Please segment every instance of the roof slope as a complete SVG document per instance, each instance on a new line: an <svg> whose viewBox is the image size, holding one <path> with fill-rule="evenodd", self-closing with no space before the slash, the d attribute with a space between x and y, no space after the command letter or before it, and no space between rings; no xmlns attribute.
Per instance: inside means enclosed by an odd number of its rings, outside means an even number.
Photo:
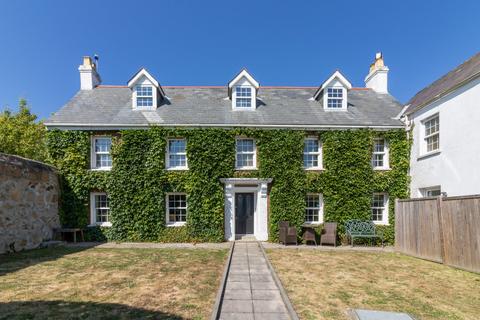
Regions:
<svg viewBox="0 0 480 320"><path fill-rule="evenodd" d="M131 89L124 87L116 87L100 86L92 90L79 91L67 104L46 121L46 125L51 128L59 127L146 127L153 124L168 126L221 126L228 127L241 126L264 127L351 127L402 127L402 123L397 119L393 119L401 112L402 105L390 95L378 94L368 89L353 89L348 92L348 111L324 111L322 100L314 102L311 98L317 88L287 88L261 87L257 99L257 109L253 111L243 111L232 110L231 102L227 97L227 89L223 87L164 87L167 98L156 110L132 110Z"/></svg>
<svg viewBox="0 0 480 320"><path fill-rule="evenodd" d="M420 91L407 103L408 107L405 111L406 114L411 114L427 104L445 95L465 82L480 76L480 52L469 59L431 84Z"/></svg>

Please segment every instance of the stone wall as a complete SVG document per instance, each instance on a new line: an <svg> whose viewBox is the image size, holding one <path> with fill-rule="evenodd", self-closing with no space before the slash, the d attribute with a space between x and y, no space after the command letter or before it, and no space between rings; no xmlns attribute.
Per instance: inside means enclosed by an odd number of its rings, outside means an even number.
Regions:
<svg viewBox="0 0 480 320"><path fill-rule="evenodd" d="M52 238L53 228L61 227L58 214L59 184L58 176L55 168L42 163L15 156L0 153L0 253L17 251L36 248L44 241Z"/></svg>

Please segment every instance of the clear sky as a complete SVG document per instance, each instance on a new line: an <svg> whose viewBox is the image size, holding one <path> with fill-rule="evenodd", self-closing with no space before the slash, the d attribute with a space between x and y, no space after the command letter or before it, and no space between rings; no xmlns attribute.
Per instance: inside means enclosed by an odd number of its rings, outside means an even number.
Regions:
<svg viewBox="0 0 480 320"><path fill-rule="evenodd" d="M364 78L376 52L381 50L390 69L389 78L390 93L403 103L419 90L480 50L480 1L297 1L226 1L147 1L132 1L0 0L0 110L5 107L16 108L18 99L23 97L28 100L34 112L44 119L59 108L80 89L78 69L82 56L97 53L100 57L99 69L104 84L123 85L143 65L164 85L225 85L242 67L246 67L262 85L317 86L336 69L340 69L355 86L364 86Z"/></svg>

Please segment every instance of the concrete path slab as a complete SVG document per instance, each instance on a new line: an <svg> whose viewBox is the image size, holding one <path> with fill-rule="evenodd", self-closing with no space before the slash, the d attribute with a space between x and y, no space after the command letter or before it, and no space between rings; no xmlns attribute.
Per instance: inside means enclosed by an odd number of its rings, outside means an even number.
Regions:
<svg viewBox="0 0 480 320"><path fill-rule="evenodd" d="M291 319L279 288L275 281L265 258L257 242L236 242L233 253L220 312L220 319L228 320L237 319L270 320L268 319L283 320Z"/></svg>

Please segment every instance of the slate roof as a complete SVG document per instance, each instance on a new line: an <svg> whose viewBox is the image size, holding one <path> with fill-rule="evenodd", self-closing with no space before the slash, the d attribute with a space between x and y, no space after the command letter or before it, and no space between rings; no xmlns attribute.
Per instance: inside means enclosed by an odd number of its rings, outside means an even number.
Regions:
<svg viewBox="0 0 480 320"><path fill-rule="evenodd" d="M163 87L168 99L153 111L132 110L132 94L128 87L100 86L92 90L79 91L68 103L46 121L47 128L70 128L106 127L110 128L145 127L151 124L170 126L215 126L228 127L241 126L264 127L296 127L300 128L351 127L403 127L403 123L396 118L403 106L390 95L375 93L372 89L356 88L348 91L348 111L324 111L322 100L316 101L310 100L317 88L261 87L257 99L257 109L253 111L244 111L232 110L231 102L227 97L227 87Z"/></svg>
<svg viewBox="0 0 480 320"><path fill-rule="evenodd" d="M472 80L480 75L480 52L469 59L437 80L417 93L406 105L409 105L404 114L410 114L420 109L424 106L445 95L463 84Z"/></svg>

